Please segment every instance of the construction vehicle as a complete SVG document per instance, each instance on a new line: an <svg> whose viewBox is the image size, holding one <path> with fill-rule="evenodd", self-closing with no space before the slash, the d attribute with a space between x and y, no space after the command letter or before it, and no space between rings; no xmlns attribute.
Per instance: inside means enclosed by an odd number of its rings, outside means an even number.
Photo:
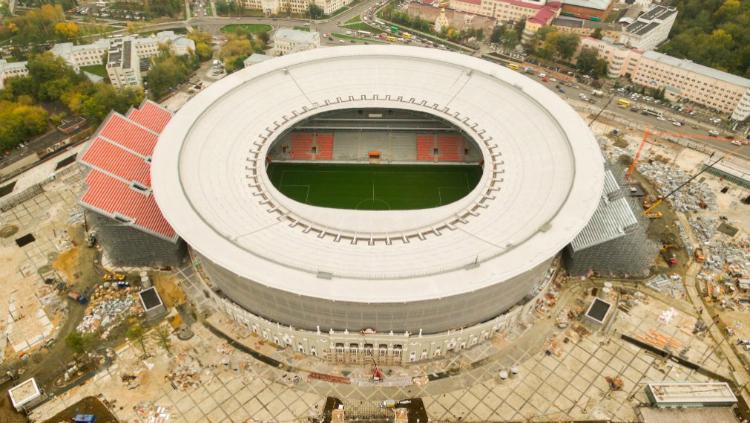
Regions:
<svg viewBox="0 0 750 423"><path fill-rule="evenodd" d="M123 281L127 278L125 274L114 272L116 273L105 273L102 278L103 282L119 281Z"/></svg>
<svg viewBox="0 0 750 423"><path fill-rule="evenodd" d="M694 252L694 257L696 262L699 263L703 263L705 260L705 256L702 248L696 248Z"/></svg>
<svg viewBox="0 0 750 423"><path fill-rule="evenodd" d="M68 292L67 296L72 300L80 304L84 305L88 303L89 301L89 294L86 290L82 293L81 293L75 290L72 290Z"/></svg>
<svg viewBox="0 0 750 423"><path fill-rule="evenodd" d="M661 248L660 253L665 262L670 266L668 267L673 267L677 265L678 261L676 256L676 252L677 248L674 244L666 244Z"/></svg>
<svg viewBox="0 0 750 423"><path fill-rule="evenodd" d="M89 231L86 236L86 244L88 248L93 248L96 244L96 236L94 232L93 231Z"/></svg>
<svg viewBox="0 0 750 423"><path fill-rule="evenodd" d="M654 211L648 212L648 213L644 211L643 216L644 216L650 219L659 219L663 217L663 213L660 211Z"/></svg>

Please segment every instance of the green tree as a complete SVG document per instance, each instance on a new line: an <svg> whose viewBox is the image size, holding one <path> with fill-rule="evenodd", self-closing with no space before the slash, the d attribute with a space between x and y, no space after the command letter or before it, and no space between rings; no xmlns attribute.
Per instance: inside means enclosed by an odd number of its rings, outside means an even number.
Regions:
<svg viewBox="0 0 750 423"><path fill-rule="evenodd" d="M124 114L131 107L136 106L142 102L144 97L142 88L132 88L118 89L108 84L99 83L94 86L92 91L81 96L80 103L80 114L94 122L100 122L113 110Z"/></svg>
<svg viewBox="0 0 750 423"><path fill-rule="evenodd" d="M557 36L555 40L556 44L556 51L560 58L568 62L573 56L577 50L580 42L580 38L577 34L571 33L562 33Z"/></svg>
<svg viewBox="0 0 750 423"><path fill-rule="evenodd" d="M196 31L192 31L186 36L195 42L196 48L195 53L199 60L204 61L211 59L213 55L213 50L211 46L212 42L212 38L210 34L206 32Z"/></svg>
<svg viewBox="0 0 750 423"><path fill-rule="evenodd" d="M126 333L126 337L132 342L137 343L141 348L144 354L148 354L146 344L145 342L146 340L145 332L142 326L138 323L133 323L128 329Z"/></svg>
<svg viewBox="0 0 750 423"><path fill-rule="evenodd" d="M66 90L81 80L81 77L75 73L73 69L61 58L56 56L49 52L32 56L29 60L27 66L30 78L30 87L34 97L41 101L51 101L58 100Z"/></svg>
<svg viewBox="0 0 750 423"><path fill-rule="evenodd" d="M154 340L156 341L158 345L166 351L168 355L171 355L171 346L172 348L171 339L171 334L169 329L166 324L161 324L155 328L153 335Z"/></svg>
<svg viewBox="0 0 750 423"><path fill-rule="evenodd" d="M87 333L82 333L77 331L73 331L66 336L65 341L66 345L75 353L80 355L85 353L89 351L95 344L95 339L93 334Z"/></svg>
<svg viewBox="0 0 750 423"><path fill-rule="evenodd" d="M592 48L586 48L581 49L576 61L576 68L582 73L588 75L592 75L599 59L597 50Z"/></svg>
<svg viewBox="0 0 750 423"><path fill-rule="evenodd" d="M319 6L311 2L308 7L307 12L308 17L312 19L320 19L324 17L324 10Z"/></svg>
<svg viewBox="0 0 750 423"><path fill-rule="evenodd" d="M595 28L595 29L591 35L591 37L597 39L601 39L603 38L603 34L601 28Z"/></svg>
<svg viewBox="0 0 750 423"><path fill-rule="evenodd" d="M502 38L504 31L504 27L499 25L494 27L490 37L490 42L497 44L499 44Z"/></svg>

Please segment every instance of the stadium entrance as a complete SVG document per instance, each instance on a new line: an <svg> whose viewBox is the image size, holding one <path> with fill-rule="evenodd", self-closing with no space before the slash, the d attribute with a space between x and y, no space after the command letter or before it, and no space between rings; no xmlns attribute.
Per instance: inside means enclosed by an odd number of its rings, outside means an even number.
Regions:
<svg viewBox="0 0 750 423"><path fill-rule="evenodd" d="M317 115L300 122L276 141L269 150L267 172L272 184L287 197L314 206L344 209L371 210L407 210L437 207L454 202L471 192L480 180L482 154L478 146L460 130L442 119L425 113L395 109L355 109L328 112Z"/></svg>

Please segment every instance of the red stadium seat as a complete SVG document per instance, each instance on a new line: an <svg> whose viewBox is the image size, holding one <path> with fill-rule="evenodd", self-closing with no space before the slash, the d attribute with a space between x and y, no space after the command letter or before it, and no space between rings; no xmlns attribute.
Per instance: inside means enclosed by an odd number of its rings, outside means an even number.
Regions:
<svg viewBox="0 0 750 423"><path fill-rule="evenodd" d="M311 160L315 158L312 153L313 141L313 133L297 132L293 132L291 135L291 146L290 155L293 160Z"/></svg>
<svg viewBox="0 0 750 423"><path fill-rule="evenodd" d="M434 156L433 152L434 146L434 135L418 134L416 137L416 146L417 152L416 157L418 161L434 161Z"/></svg>
<svg viewBox="0 0 750 423"><path fill-rule="evenodd" d="M331 133L318 133L315 138L316 138L317 153L315 159L318 160L333 160L333 149L334 135Z"/></svg>
<svg viewBox="0 0 750 423"><path fill-rule="evenodd" d="M438 135L437 138L438 152L439 150L438 159L440 161L462 161L462 152L464 145L464 140L462 136L458 135L449 135Z"/></svg>

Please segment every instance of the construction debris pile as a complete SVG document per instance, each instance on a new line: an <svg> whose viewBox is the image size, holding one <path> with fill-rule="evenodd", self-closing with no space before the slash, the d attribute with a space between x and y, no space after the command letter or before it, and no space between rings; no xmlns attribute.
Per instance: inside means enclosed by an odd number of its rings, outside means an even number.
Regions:
<svg viewBox="0 0 750 423"><path fill-rule="evenodd" d="M670 296L675 298L682 299L687 295L680 274L674 274L669 275L662 274L658 274L646 280L646 286L656 291Z"/></svg>
<svg viewBox="0 0 750 423"><path fill-rule="evenodd" d="M699 239L704 244L714 237L719 223L717 218L706 216L697 216L689 219L689 225L693 228L693 232Z"/></svg>
<svg viewBox="0 0 750 423"><path fill-rule="evenodd" d="M170 421L171 415L167 407L157 405L149 401L143 401L134 406L133 409L140 419L142 421L148 423L166 423Z"/></svg>
<svg viewBox="0 0 750 423"><path fill-rule="evenodd" d="M131 315L136 315L142 312L142 308L136 298L136 294L133 288L127 287L121 288L116 285L103 284L97 286L91 296L90 302L87 308L86 313L76 330L83 333L92 333L102 329L102 340L108 337L110 328L115 326Z"/></svg>
<svg viewBox="0 0 750 423"><path fill-rule="evenodd" d="M173 366L165 378L171 385L175 389L185 391L199 386L206 382L202 379L203 371L203 367L197 359L186 353L182 353L177 355L171 364Z"/></svg>
<svg viewBox="0 0 750 423"><path fill-rule="evenodd" d="M750 237L736 239L722 235L717 235L704 243L706 252L702 270L698 275L698 279L705 285L705 290L707 295L726 309L744 311L750 309Z"/></svg>
<svg viewBox="0 0 750 423"><path fill-rule="evenodd" d="M675 209L681 212L697 211L702 209L717 210L717 204L715 194L708 185L694 180L678 191L673 194L668 200L672 203ZM678 168L672 167L665 163L657 161L639 163L637 167L639 172L651 181L655 186L659 195L663 197L668 194L688 180L692 175Z"/></svg>

